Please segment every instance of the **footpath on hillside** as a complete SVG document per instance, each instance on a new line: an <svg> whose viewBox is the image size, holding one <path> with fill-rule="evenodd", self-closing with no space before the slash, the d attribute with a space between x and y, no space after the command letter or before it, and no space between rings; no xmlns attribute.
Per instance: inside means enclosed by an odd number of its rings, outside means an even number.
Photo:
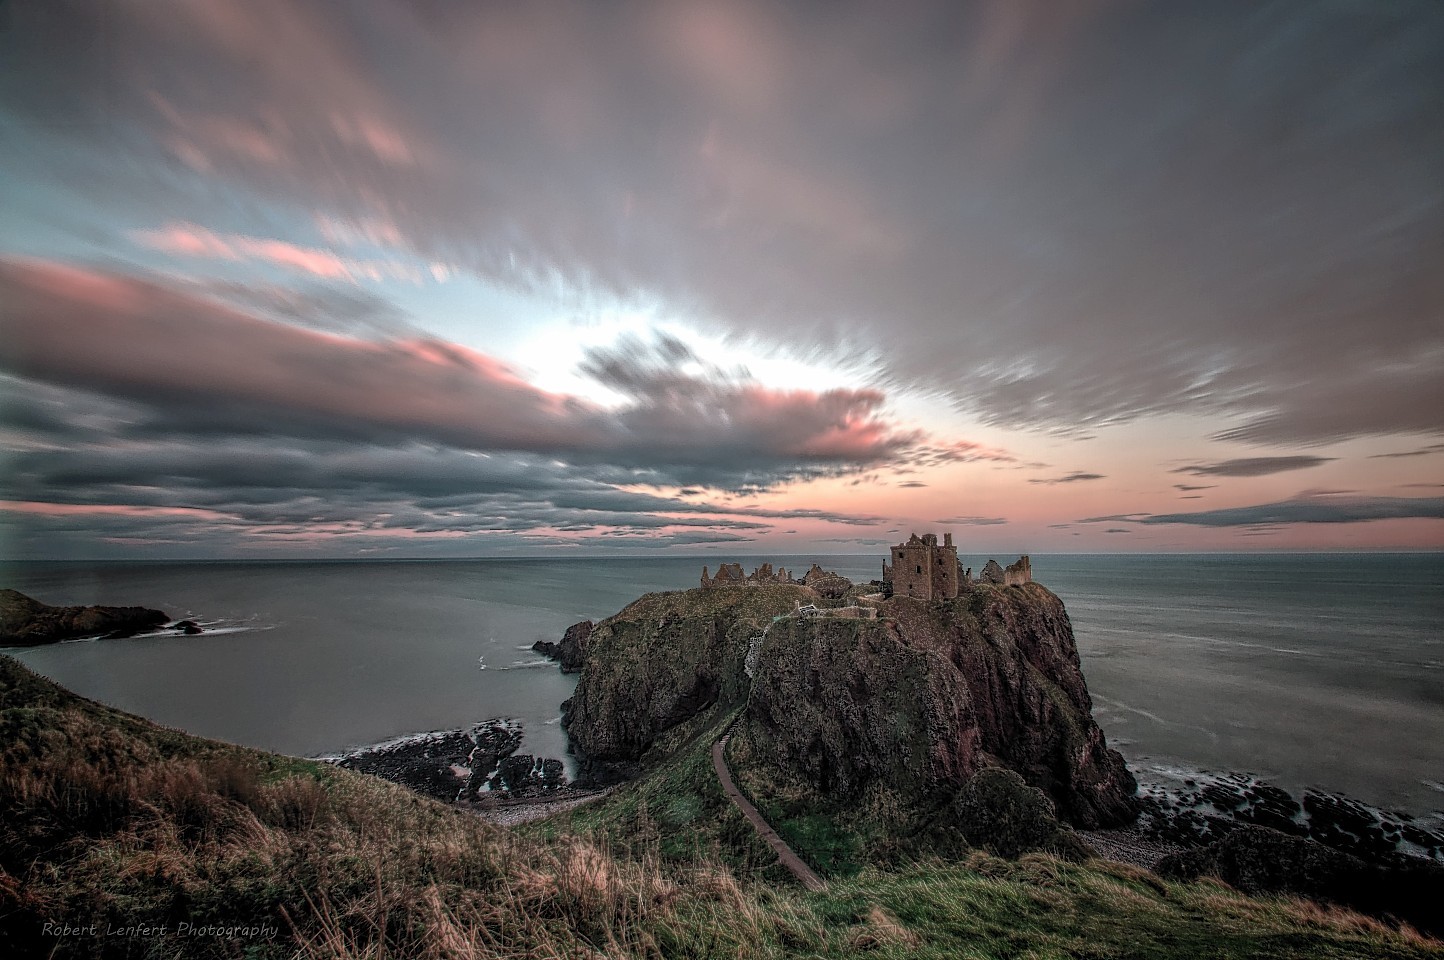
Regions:
<svg viewBox="0 0 1444 960"><path fill-rule="evenodd" d="M727 733L712 746L712 757L715 771L725 794L739 809L777 855L781 864L793 874L805 888L811 891L821 891L825 885L817 875L771 827L756 808L740 791L735 784L725 761L725 749L731 734Z"/></svg>

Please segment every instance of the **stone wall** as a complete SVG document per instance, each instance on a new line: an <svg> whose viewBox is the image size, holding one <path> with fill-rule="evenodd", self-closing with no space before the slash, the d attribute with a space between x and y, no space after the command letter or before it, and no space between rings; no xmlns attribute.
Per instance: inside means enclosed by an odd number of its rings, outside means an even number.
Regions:
<svg viewBox="0 0 1444 960"><path fill-rule="evenodd" d="M742 566L737 563L725 563L720 566L716 576L710 576L708 566L703 568L700 585L703 589L732 586L755 586L761 584L788 583L794 582L786 568L779 568L775 571L770 563L763 563L749 575L744 574Z"/></svg>

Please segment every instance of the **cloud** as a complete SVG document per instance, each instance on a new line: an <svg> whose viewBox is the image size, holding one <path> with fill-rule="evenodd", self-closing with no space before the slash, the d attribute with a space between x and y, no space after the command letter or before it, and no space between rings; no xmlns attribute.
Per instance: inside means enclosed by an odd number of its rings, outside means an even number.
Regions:
<svg viewBox="0 0 1444 960"><path fill-rule="evenodd" d="M815 349L875 351L883 367L878 385L932 392L988 424L1085 435L1109 424L1179 412L1213 418L1220 437L1254 443L1327 443L1353 436L1444 431L1437 249L1444 188L1428 159L1444 154L1438 83L1444 16L1426 6L1281 5L1248 11L1212 7L1181 24L1144 5L1083 5L1066 15L1047 3L926 4L881 23L870 4L833 4L824 12L753 6L550 10L532 5L322 5L116 0L110 4L15 4L0 106L60 177L109 210L148 211L187 192L198 209L229 211L224 190L313 215L334 242L378 242L504 285L604 298L652 297L690 318ZM296 269L335 275L347 266L301 250L256 250Z"/></svg>
<svg viewBox="0 0 1444 960"><path fill-rule="evenodd" d="M952 463L990 462L1005 463L1016 463L1016 457L1004 450L969 441L939 442L933 441L915 445L893 461L895 467L930 468Z"/></svg>
<svg viewBox="0 0 1444 960"><path fill-rule="evenodd" d="M1168 514L1138 517L1137 522L1148 524L1184 524L1212 527L1248 527L1297 523L1350 523L1386 519L1444 519L1444 498L1343 497L1322 495L1311 495L1274 503L1181 514Z"/></svg>
<svg viewBox="0 0 1444 960"><path fill-rule="evenodd" d="M1409 458L1434 454L1444 452L1444 443L1428 445L1414 450L1385 453L1372 455L1370 459L1391 458Z"/></svg>
<svg viewBox="0 0 1444 960"><path fill-rule="evenodd" d="M1189 492L1199 490L1214 489L1218 485L1201 485L1179 484L1175 484L1174 488L1180 491Z"/></svg>
<svg viewBox="0 0 1444 960"><path fill-rule="evenodd" d="M926 482L915 481L907 481L896 484L897 487L902 488L923 488L929 486Z"/></svg>
<svg viewBox="0 0 1444 960"><path fill-rule="evenodd" d="M228 432L244 430L390 441L417 439L474 450L503 450L554 454L578 463L610 464L659 473L635 478L757 488L792 477L850 470L910 449L918 434L895 428L881 413L886 399L879 390L777 390L747 380L681 372L674 356L636 353L633 343L610 355L594 354L587 370L624 390L628 402L613 408L537 389L496 358L433 338L362 340L271 322L205 298L143 279L34 261L0 261L0 318L6 330L0 364L29 378L86 388L164 411L172 426Z"/></svg>
<svg viewBox="0 0 1444 960"><path fill-rule="evenodd" d="M485 456L431 446L381 447L334 441L179 436L124 445L95 440L54 447L11 451L0 486L9 553L53 557L74 549L87 556L98 541L202 546L218 555L254 555L288 544L302 550L327 545L333 552L401 545L416 552L516 549L523 544L583 545L621 534L673 542L701 542L704 535L731 541L773 529L770 515L792 512L685 501L614 488L595 474L548 459L496 454ZM859 523L869 520L800 510L811 518Z"/></svg>
<svg viewBox="0 0 1444 960"><path fill-rule="evenodd" d="M1130 533L1133 531L1123 528L1108 528L1103 532L1107 534L1123 534Z"/></svg>
<svg viewBox="0 0 1444 960"><path fill-rule="evenodd" d="M1002 525L1008 522L1006 518L996 517L964 516L937 520L935 522L941 525Z"/></svg>
<svg viewBox="0 0 1444 960"><path fill-rule="evenodd" d="M1104 479L1104 475L1084 472L1075 472L1060 477L1052 478L1034 478L1026 481L1031 484L1054 485L1088 481Z"/></svg>
<svg viewBox="0 0 1444 960"><path fill-rule="evenodd" d="M1330 462L1337 458L1300 455L1233 459L1209 464L1200 464L1181 467L1170 472L1177 473L1186 473L1199 476L1254 477L1270 475L1294 470L1310 468ZM1204 489L1200 488L1186 488L1180 485L1178 489Z"/></svg>
<svg viewBox="0 0 1444 960"><path fill-rule="evenodd" d="M1099 516L1079 519L1073 522L1080 523L1132 522L1138 522L1152 515L1148 513L1132 513L1130 514L1120 514Z"/></svg>
<svg viewBox="0 0 1444 960"><path fill-rule="evenodd" d="M410 339L424 336L404 311L383 297L355 285L314 282L290 285L209 279L184 282L200 297L220 300L242 311L265 318L318 330L371 339Z"/></svg>

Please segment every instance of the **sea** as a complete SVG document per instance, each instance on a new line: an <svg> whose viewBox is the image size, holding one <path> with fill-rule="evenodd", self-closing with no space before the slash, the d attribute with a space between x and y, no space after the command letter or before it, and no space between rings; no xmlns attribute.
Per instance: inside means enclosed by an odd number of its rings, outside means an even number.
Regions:
<svg viewBox="0 0 1444 960"><path fill-rule="evenodd" d="M696 587L702 566L735 559L748 568L764 561L802 571L814 562L861 582L880 575L882 555L819 555L309 562L0 562L0 586L10 586L49 604L139 604L197 621L206 632L1 650L78 693L191 733L299 756L326 756L425 731L457 728L493 718L519 721L524 730L523 753L567 758L560 708L576 682L530 649L537 640L558 640L569 623L608 616L642 593ZM1033 555L1034 577L1065 600L1098 723L1143 782L1164 782L1213 773L1243 773L1299 793L1307 787L1347 795L1380 809L1429 817L1444 807L1444 554ZM988 557L960 557L977 570Z"/></svg>

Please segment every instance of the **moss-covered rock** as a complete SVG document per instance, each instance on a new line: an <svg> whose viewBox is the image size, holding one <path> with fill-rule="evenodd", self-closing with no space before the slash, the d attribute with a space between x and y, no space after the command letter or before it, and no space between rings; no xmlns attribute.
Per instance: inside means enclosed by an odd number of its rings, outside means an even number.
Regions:
<svg viewBox="0 0 1444 960"><path fill-rule="evenodd" d="M878 604L880 619L796 615L796 604L828 603L807 587L787 585L737 587L648 595L594 627L582 679L564 714L584 775L601 781L637 774L683 724L740 710L734 736L740 777L778 817L780 830L817 814L834 818L838 830L868 831L862 846L885 859L939 843L987 847L984 830L967 824L991 823L1003 832L991 842L997 850L1051 849L1068 856L1080 849L1058 820L1088 827L1126 822L1134 816L1135 782L1094 721L1066 611L1058 598L1038 583L1008 588L979 583L957 600L929 602L897 597ZM874 836L877 824L851 823L849 810L887 809L887 837Z"/></svg>
<svg viewBox="0 0 1444 960"><path fill-rule="evenodd" d="M1439 909L1444 900L1444 869L1428 861L1400 858L1390 864L1372 864L1314 841L1257 825L1242 825L1212 844L1164 857L1155 868L1162 876L1187 880L1209 875L1251 894L1286 893L1328 900L1371 913L1396 916L1433 935L1444 934L1444 914Z"/></svg>
<svg viewBox="0 0 1444 960"><path fill-rule="evenodd" d="M663 733L713 708L734 708L746 700L749 682L744 669L749 642L797 604L816 602L818 596L806 587L781 584L648 594L594 627L588 640L586 662L574 695L564 706L564 721L583 779L605 782L634 776L642 758Z"/></svg>
<svg viewBox="0 0 1444 960"><path fill-rule="evenodd" d="M762 760L793 768L819 792L838 799L859 799L869 784L885 783L920 805L937 793L952 794L986 766L1009 767L1050 797L1065 820L1087 828L1132 820L1136 785L1121 756L1108 748L1095 721L1063 602L1040 584L1001 588L979 583L959 599L932 603L897 596L880 605L879 620L787 619L772 627L762 650L745 722Z"/></svg>
<svg viewBox="0 0 1444 960"><path fill-rule="evenodd" d="M989 768L980 771L968 780L951 804L951 826L968 847L984 849L999 856L1014 858L1031 851L1045 850L1067 859L1080 861L1086 857L1087 849L1077 837L1058 822L1053 804L1040 789L1029 786L1016 772L1001 768Z"/></svg>

